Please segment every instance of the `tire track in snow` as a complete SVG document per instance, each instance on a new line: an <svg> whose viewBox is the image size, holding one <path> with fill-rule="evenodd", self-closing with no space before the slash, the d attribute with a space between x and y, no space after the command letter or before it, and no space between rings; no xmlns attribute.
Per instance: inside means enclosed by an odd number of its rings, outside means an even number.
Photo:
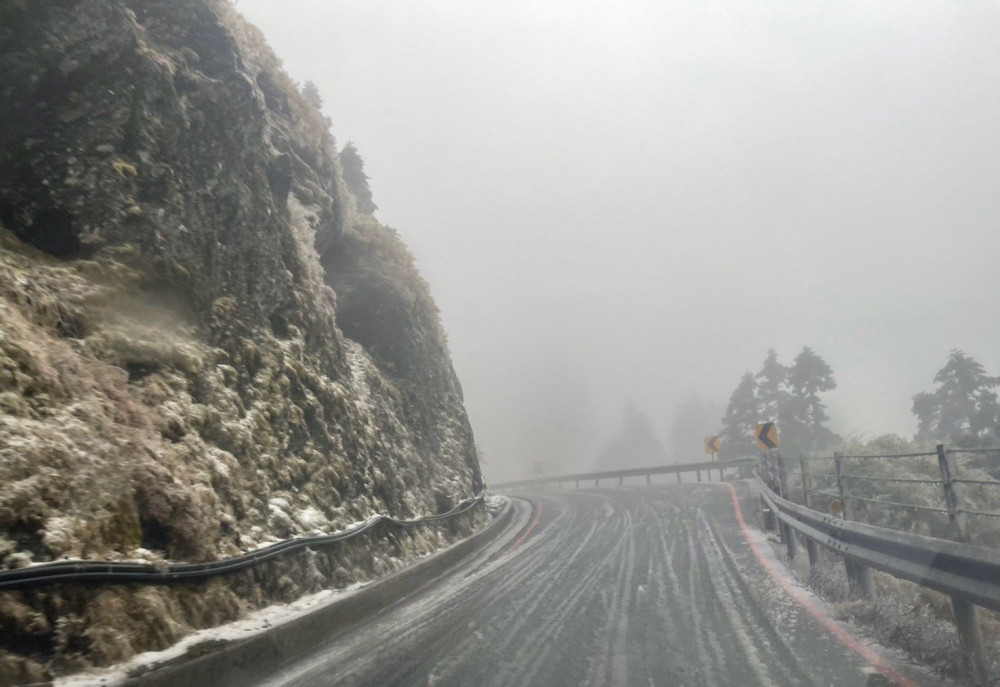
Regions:
<svg viewBox="0 0 1000 687"><path fill-rule="evenodd" d="M473 686L538 685L565 687L580 685L765 685L772 687L791 685L865 686L868 677L856 657L846 653L821 627L794 617L775 595L781 592L753 556L736 525L727 491L715 484L548 492L535 497L542 503L538 525L529 533L513 533L507 541L517 542L424 591L335 642L301 669L288 670L288 679L268 684L290 687L326 687L332 685L398 685Z"/></svg>

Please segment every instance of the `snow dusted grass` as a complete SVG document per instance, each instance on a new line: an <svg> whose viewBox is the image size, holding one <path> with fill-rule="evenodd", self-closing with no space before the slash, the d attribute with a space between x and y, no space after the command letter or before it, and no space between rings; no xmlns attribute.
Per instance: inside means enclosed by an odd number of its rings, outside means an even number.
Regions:
<svg viewBox="0 0 1000 687"><path fill-rule="evenodd" d="M949 597L945 595L877 571L872 572L876 593L874 600L851 598L843 558L820 549L821 565L810 575L804 547L792 568L797 578L808 581L810 585L828 604L836 619L855 625L884 645L902 650L912 660L952 679L969 679L970 674L960 647ZM998 677L990 686L1000 685L1000 617L992 612L979 608L980 619L988 654L993 660L992 673ZM775 553L783 558L784 547Z"/></svg>
<svg viewBox="0 0 1000 687"><path fill-rule="evenodd" d="M946 513L933 510L947 508L935 446L909 441L893 434L864 441L852 439L843 448L842 470L844 475L843 483L851 519L912 533L955 540L959 534ZM974 545L1000 547L1000 518L974 512L1000 514L1000 452L974 453L958 451L951 455L955 478L975 483L956 483L954 487L963 510L972 511L967 516L967 531ZM833 456L808 459L807 470L811 475L812 507L826 512L839 489L833 475L836 470ZM802 479L797 458L789 460L789 497L802 503ZM926 455L882 458L886 454L908 454L921 453ZM928 480L928 484L894 481L893 480Z"/></svg>
<svg viewBox="0 0 1000 687"><path fill-rule="evenodd" d="M185 655L196 656L204 650L213 649L221 643L245 639L314 612L343 598L346 594L366 586L371 581L357 582L336 590L324 590L302 597L290 603L273 605L251 612L245 618L217 627L193 632L169 648L161 651L151 651L136 655L126 662L104 670L94 670L57 679L53 687L83 687L96 684L107 685L123 684L128 676L145 672Z"/></svg>
<svg viewBox="0 0 1000 687"><path fill-rule="evenodd" d="M367 578L336 589L326 589L300 597L291 602L271 605L250 612L238 620L216 627L195 631L166 649L141 653L124 662L109 668L91 670L54 680L53 687L85 687L93 685L123 685L128 677L147 672L169 662L185 656L194 657L205 651L217 648L220 644L249 638L319 610L374 582L377 578ZM420 560L443 550L454 543L454 539L443 530L428 529L414 556ZM394 571L406 566L406 560L388 554L381 558L375 557L376 563ZM501 508L508 502L504 497L494 496L491 504Z"/></svg>

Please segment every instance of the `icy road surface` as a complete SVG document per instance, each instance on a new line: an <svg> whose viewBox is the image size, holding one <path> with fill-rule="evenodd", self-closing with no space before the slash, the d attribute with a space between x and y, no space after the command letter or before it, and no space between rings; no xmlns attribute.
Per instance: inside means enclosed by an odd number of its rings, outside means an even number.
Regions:
<svg viewBox="0 0 1000 687"><path fill-rule="evenodd" d="M684 484L667 486L544 492L514 502L520 509L509 531L490 549L453 574L331 640L323 650L290 666L265 684L275 687L325 687L331 685L494 685L498 686L655 685L693 687L701 685L811 685L822 686L894 685L794 600L756 558L736 519L729 489L725 484ZM881 653L900 674L899 684L939 685L922 670L900 664L898 659L859 637L858 644ZM758 548L773 556L768 544L758 536Z"/></svg>

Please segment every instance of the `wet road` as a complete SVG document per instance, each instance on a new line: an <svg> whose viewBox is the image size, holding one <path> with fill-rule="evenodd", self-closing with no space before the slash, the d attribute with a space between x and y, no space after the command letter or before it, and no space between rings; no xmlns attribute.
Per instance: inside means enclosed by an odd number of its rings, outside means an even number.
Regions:
<svg viewBox="0 0 1000 687"><path fill-rule="evenodd" d="M318 654L287 667L266 685L290 687L324 687L330 685L665 685L792 685L843 686L892 684L792 599L755 557L736 519L728 486L721 484L685 484L666 486L552 492L530 495L531 504L518 500L519 512L508 531L494 546L450 576L336 638ZM921 671L903 666L899 669L921 685L934 684Z"/></svg>

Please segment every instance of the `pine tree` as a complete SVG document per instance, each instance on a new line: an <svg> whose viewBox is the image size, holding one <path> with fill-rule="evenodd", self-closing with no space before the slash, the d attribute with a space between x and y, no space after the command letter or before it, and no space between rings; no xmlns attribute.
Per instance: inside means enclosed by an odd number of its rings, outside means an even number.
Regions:
<svg viewBox="0 0 1000 687"><path fill-rule="evenodd" d="M305 81L302 88L302 94L305 102L318 111L322 109L323 102L318 88L313 81Z"/></svg>
<svg viewBox="0 0 1000 687"><path fill-rule="evenodd" d="M829 420L825 404L819 399L819 393L837 388L832 370L825 360L806 346L796 358L787 375L787 398L780 414L779 426L784 438L783 443L794 452L806 453L826 449L837 440L837 436L823 424Z"/></svg>
<svg viewBox="0 0 1000 687"><path fill-rule="evenodd" d="M983 366L958 349L952 350L945 366L935 375L934 382L940 386L933 392L922 392L914 395L912 411L918 418L918 440L950 442L962 446L972 446L996 439L1000 425L1000 404L995 389L1000 383L1000 379L987 375Z"/></svg>
<svg viewBox="0 0 1000 687"><path fill-rule="evenodd" d="M730 398L722 421L723 425L720 435L722 442L722 456L729 459L756 455L756 446L753 436L755 426L759 421L762 414L757 393L757 384L753 373L746 372Z"/></svg>
<svg viewBox="0 0 1000 687"><path fill-rule="evenodd" d="M339 155L345 182L357 200L357 208L359 212L372 216L377 209L369 185L369 178L364 170L364 162L353 143L348 141Z"/></svg>
<svg viewBox="0 0 1000 687"><path fill-rule="evenodd" d="M761 416L757 421L780 421L781 410L786 404L788 398L785 386L788 375L788 368L779 362L775 349L769 349L761 370L756 374L757 394L760 405Z"/></svg>

